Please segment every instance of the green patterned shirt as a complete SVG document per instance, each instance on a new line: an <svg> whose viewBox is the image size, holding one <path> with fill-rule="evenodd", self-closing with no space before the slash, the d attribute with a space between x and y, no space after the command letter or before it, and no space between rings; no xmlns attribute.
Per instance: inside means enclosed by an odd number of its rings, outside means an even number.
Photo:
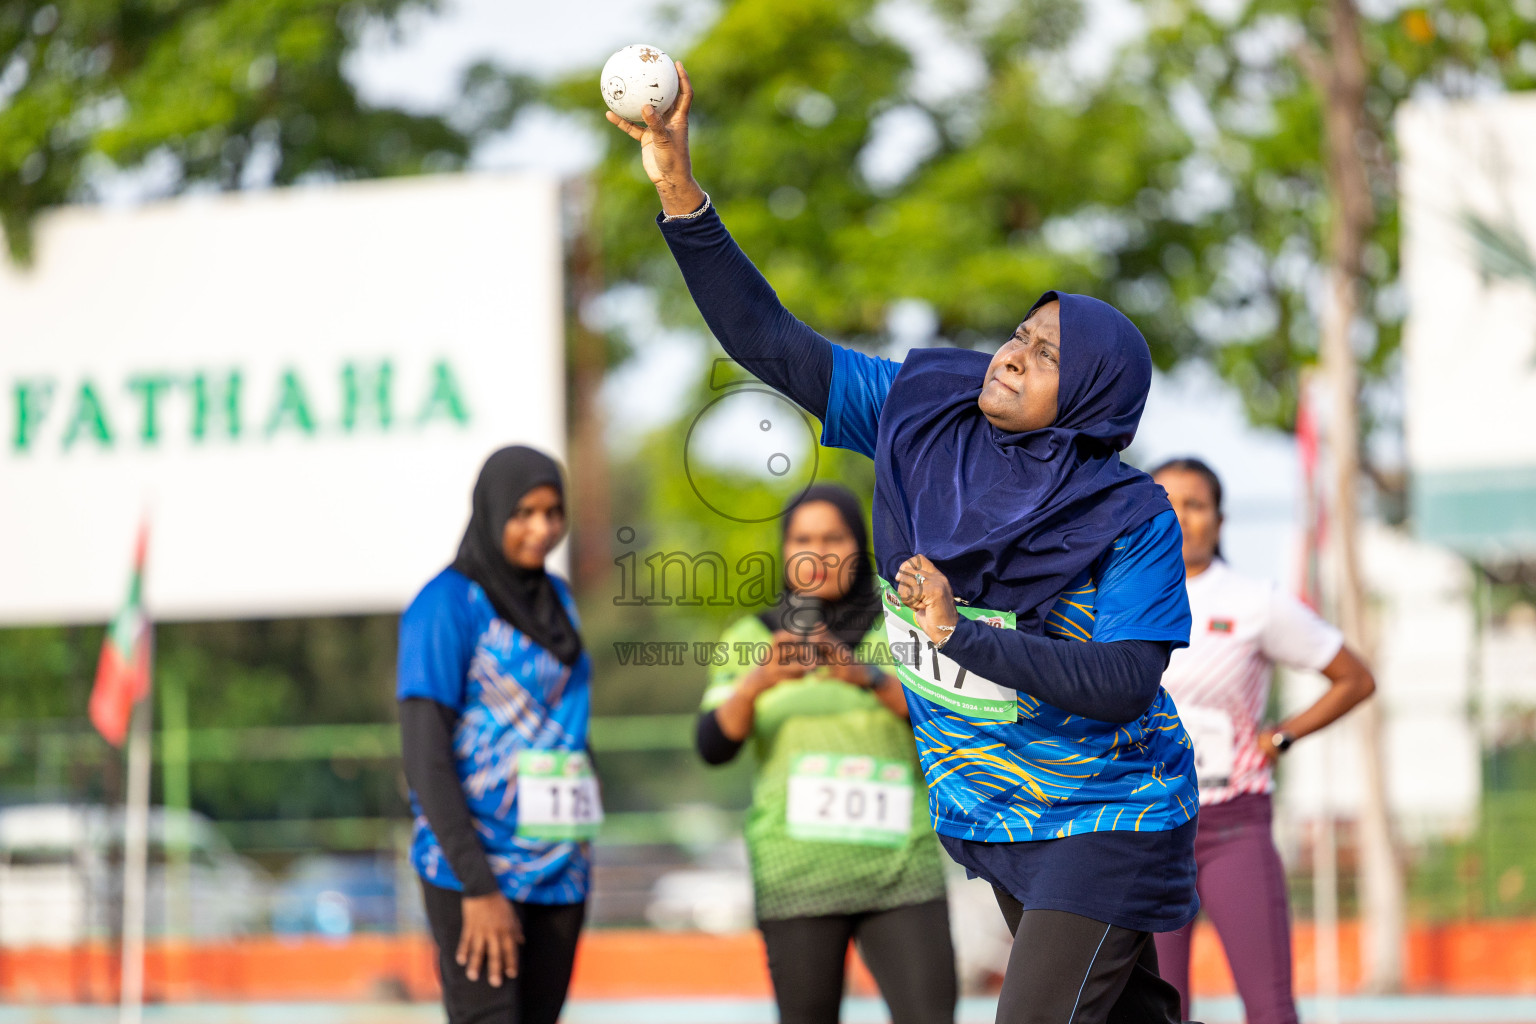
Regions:
<svg viewBox="0 0 1536 1024"><path fill-rule="evenodd" d="M943 898L945 890L940 847L928 821L926 793L909 724L885 707L876 695L818 670L800 679L780 682L757 698L750 744L757 761L752 800L745 827L759 921L880 910ZM803 772L816 762L853 767L871 763L911 781L911 823L904 833L886 834L884 841L870 842L869 833L845 828L842 840L797 838L791 834L789 811L792 770L801 768L799 818L824 810L835 799L863 813L868 793L884 800L878 789L857 793L827 787L811 790ZM701 708L708 711L723 703L755 662L738 656L736 643L769 643L772 634L755 615L734 622L722 638L731 654L727 666L712 668ZM866 642L884 642L883 624L877 623Z"/></svg>

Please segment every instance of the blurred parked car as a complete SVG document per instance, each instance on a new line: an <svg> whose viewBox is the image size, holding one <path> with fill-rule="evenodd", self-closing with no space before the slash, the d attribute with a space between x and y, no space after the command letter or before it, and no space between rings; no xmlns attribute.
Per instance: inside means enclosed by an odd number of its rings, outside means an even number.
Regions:
<svg viewBox="0 0 1536 1024"><path fill-rule="evenodd" d="M652 900L644 913L650 925L663 930L698 930L718 934L750 929L755 921L751 878L744 868L681 870L669 872L657 879L652 888Z"/></svg>
<svg viewBox="0 0 1536 1024"><path fill-rule="evenodd" d="M95 805L40 804L0 808L0 946L63 945L116 934L121 926L124 811ZM265 928L269 879L263 869L235 853L205 816L154 808L149 814L146 931L150 936L166 933L168 920L185 922L192 938L225 938ZM170 842L187 851L188 865L185 907L168 907L167 850Z"/></svg>
<svg viewBox="0 0 1536 1024"><path fill-rule="evenodd" d="M273 931L282 934L316 933L341 937L358 932L389 932L426 928L414 875L388 856L359 855L347 856L322 854L300 858L276 887L273 898Z"/></svg>

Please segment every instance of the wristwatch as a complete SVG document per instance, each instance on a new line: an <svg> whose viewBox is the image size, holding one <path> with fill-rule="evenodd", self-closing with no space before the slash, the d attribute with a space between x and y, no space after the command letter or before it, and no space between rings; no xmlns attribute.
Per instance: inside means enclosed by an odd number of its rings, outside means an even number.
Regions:
<svg viewBox="0 0 1536 1024"><path fill-rule="evenodd" d="M1270 739L1271 743L1278 753L1286 753L1295 742L1295 737L1290 733L1283 730L1276 730L1271 734Z"/></svg>
<svg viewBox="0 0 1536 1024"><path fill-rule="evenodd" d="M883 689L891 677L877 665L867 665L870 674L864 688L871 691L877 691Z"/></svg>

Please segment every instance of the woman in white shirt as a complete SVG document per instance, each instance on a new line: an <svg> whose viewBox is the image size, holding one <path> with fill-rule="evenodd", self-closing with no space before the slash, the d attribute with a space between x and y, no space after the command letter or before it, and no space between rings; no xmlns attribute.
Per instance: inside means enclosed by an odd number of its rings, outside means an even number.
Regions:
<svg viewBox="0 0 1536 1024"><path fill-rule="evenodd" d="M1225 950L1250 1024L1297 1024L1291 985L1291 955L1285 876L1271 834L1272 767L1295 742L1335 721L1375 690L1369 668L1345 645L1339 631L1272 583L1239 575L1221 558L1222 490L1218 476L1199 459L1183 458L1164 463L1152 475L1167 491L1181 527L1192 625L1189 647L1173 653L1163 681L1195 746L1201 805L1196 843L1197 885L1203 911L1212 919ZM1275 664L1323 673L1331 686L1311 707L1274 726L1263 723ZM1180 990L1185 1020L1189 1017L1189 950L1193 922L1178 931L1156 934L1160 974Z"/></svg>

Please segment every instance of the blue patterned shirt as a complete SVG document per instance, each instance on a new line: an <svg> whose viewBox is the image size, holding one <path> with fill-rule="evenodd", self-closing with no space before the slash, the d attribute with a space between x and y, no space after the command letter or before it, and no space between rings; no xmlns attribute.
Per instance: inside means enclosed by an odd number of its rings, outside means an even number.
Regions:
<svg viewBox="0 0 1536 1024"><path fill-rule="evenodd" d="M1010 842L1057 838L1097 831L1165 831L1192 820L1198 805L1192 749L1167 692L1162 689L1141 719L1122 725L1073 716L1020 692L1018 722L1004 723L969 718L906 692L920 757L929 785L929 803L936 831L967 840ZM1091 569L1064 592L1048 618L1047 635L1060 640L1109 642L1122 639L1183 640L1189 635L1186 603L1160 600L1169 564L1178 567L1174 581L1182 598L1181 535L1174 512L1163 513L1117 541Z"/></svg>
<svg viewBox="0 0 1536 1024"><path fill-rule="evenodd" d="M584 751L587 746L590 706L590 661L584 652L574 666L567 666L498 616L481 587L453 569L446 569L428 583L411 603L401 620L397 698L426 698L461 712L452 739L456 764L474 826L503 893L514 901L548 904L573 904L585 900L590 885L590 852L588 843L535 841L517 836L516 766L518 753L528 750ZM414 831L411 855L413 866L428 883L456 891L462 890L413 793ZM565 582L553 579L571 622L577 623L577 613Z"/></svg>
<svg viewBox="0 0 1536 1024"><path fill-rule="evenodd" d="M1167 692L1162 690L1139 720L1121 726L1071 715L1020 692L1018 722L1008 723L973 719L930 702L908 689L906 697L927 783L934 829L944 836L990 842L1015 842L1066 837L1087 832L1172 830L1194 818L1198 804L1192 749ZM1182 556L1182 536L1175 514L1169 509L1118 539L1087 572L1065 589L1047 620L1046 635L1065 640L1108 642L1131 639L1162 641L1179 648L1188 644L1190 623ZM874 455L881 410L901 364L837 346L821 443Z"/></svg>

